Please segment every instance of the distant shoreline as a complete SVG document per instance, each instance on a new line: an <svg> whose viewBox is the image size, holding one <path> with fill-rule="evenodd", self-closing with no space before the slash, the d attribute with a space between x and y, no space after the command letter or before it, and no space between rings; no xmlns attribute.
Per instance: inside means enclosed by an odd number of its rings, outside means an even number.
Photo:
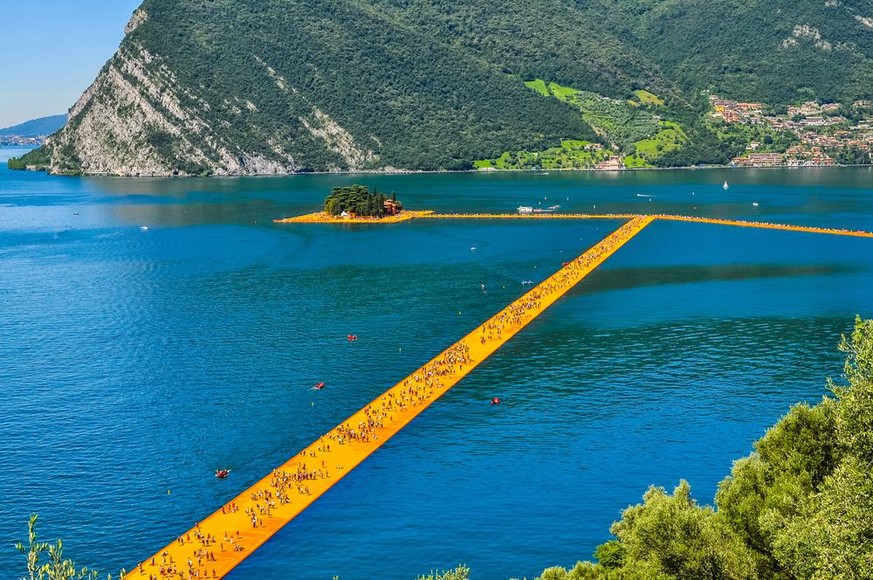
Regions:
<svg viewBox="0 0 873 580"><path fill-rule="evenodd" d="M852 165L833 164L835 165L765 166L705 165L666 167L640 167L617 169L575 168L564 168L543 170L533 169L499 169L495 168L486 170L475 169L457 170L442 169L438 170L389 170L323 171L230 175L212 175L205 177L194 175L122 175L107 173L84 173L75 175L45 173L61 177L92 177L134 179L168 179L243 178L279 178L311 175L316 176L330 175L341 176L359 176L423 175L434 174L480 174L484 175L495 174L518 174L541 175L553 173L578 173L617 174L643 172L710 170L727 170L830 169L873 167L873 165L856 164ZM0 145L0 149L36 149L37 147L14 145ZM25 171L44 171L42 170L28 169Z"/></svg>
<svg viewBox="0 0 873 580"><path fill-rule="evenodd" d="M873 168L873 165L851 165L764 166L757 167L749 166L715 165L674 167L628 168L620 170L603 170L583 168L559 169L544 171L525 169L498 169L486 171L476 170L415 170L393 171L318 171L283 173L199 176L195 175L141 175L135 176L104 173L85 173L77 175L47 174L62 177L92 177L130 179L228 179L251 178L279 178L313 176L376 176L450 174L483 175L502 175L513 174L544 175L554 173L564 173L619 174L646 172L725 170L745 171L750 170L781 170Z"/></svg>

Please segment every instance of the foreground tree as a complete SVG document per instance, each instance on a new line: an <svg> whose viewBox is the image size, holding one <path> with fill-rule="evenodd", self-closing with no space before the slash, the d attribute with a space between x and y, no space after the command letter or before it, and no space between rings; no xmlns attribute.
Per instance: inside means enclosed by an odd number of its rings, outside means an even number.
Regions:
<svg viewBox="0 0 873 580"><path fill-rule="evenodd" d="M714 508L698 506L691 498L689 485L683 480L670 496L661 488L650 488L641 504L627 508L611 529L616 539L598 547L595 555L599 563L579 563L571 570L551 568L543 572L542 580L623 579L800 579L809 580L873 578L873 320L856 319L851 338L843 337L839 349L847 354L844 370L847 386L828 381L835 398L826 397L817 405L798 404L755 444L753 454L734 463L730 476L720 483Z"/></svg>
<svg viewBox="0 0 873 580"><path fill-rule="evenodd" d="M24 579L35 580L97 580L98 572L85 567L77 568L75 562L63 557L63 544L60 539L54 544L38 541L36 529L37 514L31 514L28 524L28 542L25 546L21 541L15 545L16 549L26 557L28 577ZM40 563L42 555L47 555L49 560L45 563ZM119 579L123 577L124 571L118 574ZM108 580L112 580L112 575L108 575Z"/></svg>

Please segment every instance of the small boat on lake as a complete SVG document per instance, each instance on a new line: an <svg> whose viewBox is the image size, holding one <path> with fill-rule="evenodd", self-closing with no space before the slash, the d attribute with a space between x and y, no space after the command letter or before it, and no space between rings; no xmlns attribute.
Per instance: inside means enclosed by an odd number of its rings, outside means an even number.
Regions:
<svg viewBox="0 0 873 580"><path fill-rule="evenodd" d="M220 479L224 479L225 478L229 475L230 471L231 470L224 468L220 468L222 469L216 469L215 472L215 477Z"/></svg>
<svg viewBox="0 0 873 580"><path fill-rule="evenodd" d="M729 185L727 181L725 180L723 184L723 189L725 190L729 189Z"/></svg>

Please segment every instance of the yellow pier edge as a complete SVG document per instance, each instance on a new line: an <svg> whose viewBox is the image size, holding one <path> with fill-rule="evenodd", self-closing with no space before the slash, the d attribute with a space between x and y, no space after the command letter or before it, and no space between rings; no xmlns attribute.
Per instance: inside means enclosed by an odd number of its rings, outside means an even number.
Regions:
<svg viewBox="0 0 873 580"><path fill-rule="evenodd" d="M136 567L126 575L126 579L219 578L224 576L424 410L583 279L656 218L649 216L635 216L629 221L526 293L294 456Z"/></svg>
<svg viewBox="0 0 873 580"><path fill-rule="evenodd" d="M395 223L417 219L472 219L495 220L566 220L589 219L631 219L649 217L655 220L692 222L742 227L847 236L873 238L873 232L865 231L752 221L665 214L653 214L648 216L641 214L603 214L557 213L507 214L470 213L443 214L428 210L422 211L404 211L400 214L383 218L344 218L331 216L322 212L287 218L275 219L274 223L283 223L380 224Z"/></svg>

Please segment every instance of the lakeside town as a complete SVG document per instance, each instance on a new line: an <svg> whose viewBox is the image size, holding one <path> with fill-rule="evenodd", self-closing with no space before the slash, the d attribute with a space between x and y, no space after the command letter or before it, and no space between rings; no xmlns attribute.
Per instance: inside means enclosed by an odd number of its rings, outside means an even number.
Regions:
<svg viewBox="0 0 873 580"><path fill-rule="evenodd" d="M729 125L743 125L758 129L763 138L749 142L744 153L731 159L731 165L748 167L807 166L821 166L870 164L873 147L873 101L858 100L848 106L837 103L819 103L811 101L799 105L786 107L784 111L769 110L765 104L757 102L739 102L710 95L709 99L713 109L711 113L713 120Z"/></svg>
<svg viewBox="0 0 873 580"><path fill-rule="evenodd" d="M789 167L870 165L873 160L873 100L859 100L849 103L810 101L790 105L735 101L711 93L695 127L693 122L664 108L664 100L647 91L636 91L633 98L621 100L541 81L527 83L545 95L559 95L578 109L600 138L601 142L575 139L563 139L560 145L539 151L526 150L508 151L495 158L475 161L473 166L479 171L521 170L548 171L578 170L617 171L632 169L668 168L709 165L739 167ZM681 151L696 147L723 149L723 155L710 155L707 161Z"/></svg>
<svg viewBox="0 0 873 580"><path fill-rule="evenodd" d="M35 137L15 135L0 135L0 146L10 146L23 147L27 146L38 147L44 144L46 136L41 136Z"/></svg>

